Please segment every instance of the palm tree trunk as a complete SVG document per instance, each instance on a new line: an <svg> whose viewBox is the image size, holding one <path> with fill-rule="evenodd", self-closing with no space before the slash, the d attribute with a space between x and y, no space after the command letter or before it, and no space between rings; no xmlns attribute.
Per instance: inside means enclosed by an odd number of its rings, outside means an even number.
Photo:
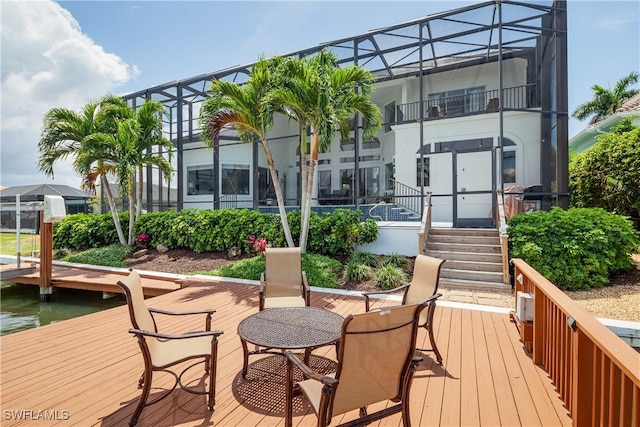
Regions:
<svg viewBox="0 0 640 427"><path fill-rule="evenodd" d="M116 205L107 179L105 174L101 174L100 177L103 187L105 191L112 215L117 233L119 241L121 245L126 245L127 243L125 239L119 218Z"/></svg>
<svg viewBox="0 0 640 427"><path fill-rule="evenodd" d="M135 175L134 173L129 182L128 186L129 208L129 219L128 238L127 240L129 245L133 245L134 241L133 238L133 229L135 221L135 206L136 202L135 187Z"/></svg>
<svg viewBox="0 0 640 427"><path fill-rule="evenodd" d="M143 186L143 167L141 164L138 168L138 181L137 190L135 219L137 220L140 216L142 211Z"/></svg>
<svg viewBox="0 0 640 427"><path fill-rule="evenodd" d="M285 208L282 192L272 156L268 145L265 140L261 139L260 141L264 150L267 163L273 183L277 201L280 217L288 247L295 247L295 245L291 233Z"/></svg>
<svg viewBox="0 0 640 427"><path fill-rule="evenodd" d="M302 254L306 252L308 238L311 203L315 169L315 165L318 155L318 150L319 136L318 132L315 128L312 138L311 145L311 154L307 174L307 182L304 201L305 202L304 207L302 210L302 218L300 244Z"/></svg>
<svg viewBox="0 0 640 427"><path fill-rule="evenodd" d="M300 210L301 214L300 218L301 226L300 243L301 247L306 247L302 245L303 239L305 239L306 234L302 226L306 204L307 197L308 163L308 157L306 151L301 153L301 191ZM301 250L304 252L304 249Z"/></svg>

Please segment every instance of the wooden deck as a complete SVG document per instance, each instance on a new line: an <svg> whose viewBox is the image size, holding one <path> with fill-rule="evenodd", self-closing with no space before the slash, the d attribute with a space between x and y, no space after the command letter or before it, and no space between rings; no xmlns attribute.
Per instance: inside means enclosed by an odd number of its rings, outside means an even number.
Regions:
<svg viewBox="0 0 640 427"><path fill-rule="evenodd" d="M87 290L114 293L122 293L122 289L116 285L117 281L128 274L127 270L119 271L101 269L98 267L87 268L58 266L54 266L52 272L51 285L55 287ZM143 292L146 297L152 297L162 295L176 290L181 288L182 279L175 279L150 276L143 274ZM1 278L7 282L35 285L40 285L40 273L38 268L36 271L13 277Z"/></svg>
<svg viewBox="0 0 640 427"><path fill-rule="evenodd" d="M140 395L137 380L144 366L136 340L127 332L130 326L126 305L104 311L0 338L1 360L2 426L76 425L83 426L124 426L129 419ZM506 314L456 309L440 305L436 313L436 338L445 363L441 366L436 364L431 352L427 352L414 380L411 395L412 424L416 426L558 426L571 425L571 420L546 372L533 364L518 338L518 332ZM177 390L169 397L143 411L138 426L264 426L284 424L283 359L277 355L251 358L247 380L241 378L242 352L236 328L240 321L258 310L257 286L208 282L190 283L187 288L148 300L149 306L178 310L212 307L217 309L213 328L224 330L219 349L216 405L213 413L207 411L205 398ZM329 309L343 315L364 311L364 302L360 297L312 292L312 305ZM174 333L199 329L205 322L196 315L179 325L175 317L166 316L158 321L160 331ZM307 404L298 400L294 410L294 425L315 425L315 417ZM317 369L326 369L336 355L333 346L315 350L311 362ZM397 414L376 424L399 426L402 420ZM169 378L159 375L154 378L155 387L170 384ZM419 347L428 347L428 338L422 330L418 337ZM351 413L333 420L333 426L358 415ZM194 378L202 375L198 366ZM152 390L151 398L160 391ZM32 419L16 420L18 416Z"/></svg>

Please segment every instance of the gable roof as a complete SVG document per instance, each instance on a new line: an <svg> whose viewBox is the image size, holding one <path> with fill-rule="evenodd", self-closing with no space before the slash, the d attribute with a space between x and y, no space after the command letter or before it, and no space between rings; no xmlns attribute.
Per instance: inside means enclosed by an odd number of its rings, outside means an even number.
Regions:
<svg viewBox="0 0 640 427"><path fill-rule="evenodd" d="M19 194L22 201L29 201L44 200L44 195L59 195L68 200L71 199L86 199L90 197L90 194L78 189L65 185L43 184L31 185L8 187L0 190L0 199L15 199L15 196Z"/></svg>

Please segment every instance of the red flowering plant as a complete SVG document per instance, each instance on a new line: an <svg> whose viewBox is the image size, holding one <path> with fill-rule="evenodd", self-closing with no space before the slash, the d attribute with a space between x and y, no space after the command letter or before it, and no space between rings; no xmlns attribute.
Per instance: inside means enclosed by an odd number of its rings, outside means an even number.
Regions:
<svg viewBox="0 0 640 427"><path fill-rule="evenodd" d="M265 252L267 247L269 247L267 240L263 237L257 238L255 236L251 236L247 242L247 243L252 250L261 255L264 255Z"/></svg>
<svg viewBox="0 0 640 427"><path fill-rule="evenodd" d="M136 244L139 248L146 248L151 239L149 235L145 233L142 233L137 236L135 240Z"/></svg>

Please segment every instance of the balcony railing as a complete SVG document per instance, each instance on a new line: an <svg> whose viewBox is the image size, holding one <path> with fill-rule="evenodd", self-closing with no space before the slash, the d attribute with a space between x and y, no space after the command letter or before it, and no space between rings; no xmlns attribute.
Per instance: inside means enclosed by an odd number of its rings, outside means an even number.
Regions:
<svg viewBox="0 0 640 427"><path fill-rule="evenodd" d="M422 102L424 120L430 120L493 112L499 111L500 105L499 89L481 92L426 100ZM535 83L503 89L503 110L518 110L538 107L540 103ZM396 124L412 122L420 119L420 102L397 105L396 118Z"/></svg>

